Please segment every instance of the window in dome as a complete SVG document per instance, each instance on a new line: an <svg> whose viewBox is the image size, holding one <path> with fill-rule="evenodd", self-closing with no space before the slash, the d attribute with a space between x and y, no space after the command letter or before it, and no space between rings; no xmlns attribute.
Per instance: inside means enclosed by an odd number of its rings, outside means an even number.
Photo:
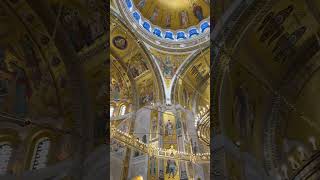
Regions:
<svg viewBox="0 0 320 180"><path fill-rule="evenodd" d="M126 106L124 105L122 105L120 109L120 115L124 115L126 110Z"/></svg>
<svg viewBox="0 0 320 180"><path fill-rule="evenodd" d="M110 117L112 117L114 112L114 107L112 105L110 108Z"/></svg>
<svg viewBox="0 0 320 180"><path fill-rule="evenodd" d="M31 169L33 170L40 169L46 167L49 150L50 146L50 142L49 138L45 138L47 137L40 139L36 144L34 153L33 153Z"/></svg>
<svg viewBox="0 0 320 180"><path fill-rule="evenodd" d="M0 143L0 174L6 174L7 170L7 167L11 156L12 150L12 149L9 143Z"/></svg>

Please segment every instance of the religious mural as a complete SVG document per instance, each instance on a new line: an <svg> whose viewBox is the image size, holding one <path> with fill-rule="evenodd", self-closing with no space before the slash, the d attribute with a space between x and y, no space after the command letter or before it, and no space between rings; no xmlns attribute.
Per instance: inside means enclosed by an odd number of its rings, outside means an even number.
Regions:
<svg viewBox="0 0 320 180"><path fill-rule="evenodd" d="M175 30L188 28L193 26L197 26L202 20L208 18L210 14L209 6L210 0L203 0L187 1L181 0L171 1L167 1L161 2L163 1L141 0L133 0L133 3L140 13L142 17L156 26L161 28L166 29L170 28L171 30Z"/></svg>
<svg viewBox="0 0 320 180"><path fill-rule="evenodd" d="M140 0L137 6L138 9L141 9L145 6L146 0Z"/></svg>
<svg viewBox="0 0 320 180"><path fill-rule="evenodd" d="M141 55L143 54L138 53L130 59L127 63L127 67L133 78L137 78L138 77L142 74L149 69L145 60L145 58Z"/></svg>
<svg viewBox="0 0 320 180"><path fill-rule="evenodd" d="M154 97L153 85L151 84L149 85L148 85L141 87L139 94L139 103L141 106L150 105L151 102L153 101Z"/></svg>
<svg viewBox="0 0 320 180"><path fill-rule="evenodd" d="M176 134L178 138L181 137L182 137L182 123L181 118L181 114L180 111L177 115L176 120L176 128L175 126L176 130Z"/></svg>
<svg viewBox="0 0 320 180"><path fill-rule="evenodd" d="M165 136L173 136L173 127L174 129L173 122L169 119L168 119L165 125Z"/></svg>
<svg viewBox="0 0 320 180"><path fill-rule="evenodd" d="M128 94L127 93L126 89L124 89L125 85L123 80L120 77L122 76L118 76L117 80L116 77L112 77L111 79L110 88L110 94L111 92L110 96L111 100L117 101L124 100L124 98L126 98Z"/></svg>
<svg viewBox="0 0 320 180"><path fill-rule="evenodd" d="M123 50L126 49L127 45L127 41L124 37L120 36L115 36L117 37L114 37L112 41L114 46L118 48L119 49Z"/></svg>
<svg viewBox="0 0 320 180"><path fill-rule="evenodd" d="M203 20L204 19L202 9L202 7L194 3L193 3L192 7L193 5L193 12L196 17L197 18L199 22Z"/></svg>
<svg viewBox="0 0 320 180"><path fill-rule="evenodd" d="M1 110L2 112L11 113L21 118L29 116L40 117L46 115L55 118L61 116L61 112L58 106L62 104L57 97L57 93L52 76L49 72L48 67L43 64L42 58L35 47L33 42L30 37L26 35L22 35L19 41L22 46L16 46L5 52L1 49L0 58L0 70L1 74L0 87L0 94ZM22 54L17 55L18 51ZM41 73L46 72L48 73Z"/></svg>
<svg viewBox="0 0 320 180"><path fill-rule="evenodd" d="M209 73L207 65L203 62L201 62L193 66L192 67L190 71L193 77L195 78L196 82L198 82L200 84L204 81L206 81L209 77L210 76Z"/></svg>
<svg viewBox="0 0 320 180"><path fill-rule="evenodd" d="M262 31L262 33L260 37L260 41L263 42L264 42L270 38L269 42L268 40L268 44L269 44L274 40L279 37L284 30L284 29L283 25L286 20L293 10L294 9L292 5L290 5L285 9L280 11L276 14L274 16L274 12L270 12L264 19L258 29L258 33L260 31Z"/></svg>
<svg viewBox="0 0 320 180"><path fill-rule="evenodd" d="M176 161L172 159L168 159L166 163L166 174L168 174L168 177L175 178L175 176L177 172L177 165Z"/></svg>
<svg viewBox="0 0 320 180"><path fill-rule="evenodd" d="M149 173L151 177L151 179L156 179L157 177L157 166L158 162L156 157L154 156L150 156L149 159Z"/></svg>
<svg viewBox="0 0 320 180"><path fill-rule="evenodd" d="M109 27L113 28L110 40L111 46L112 60L120 63L116 68L122 72L118 74L112 71L111 85L114 90L110 96L118 99L122 99L121 91L126 87L120 88L121 82L112 82L114 78L116 81L118 76L128 75L128 79L125 84L132 84L132 99L137 100L137 106L131 114L138 119L147 120L146 127L137 126L133 128L132 137L133 143L130 147L139 145L133 142L141 141L150 145L154 145L159 148L153 149L150 148L146 149L151 154L146 154L143 150L136 148L132 148L126 159L130 166L123 166L123 174L129 179L141 178L154 180L159 179L188 179L189 175L184 163L174 157L180 150L191 153L184 145L191 139L183 132L188 128L184 121L182 114L162 107L169 107L169 105L157 106L162 104L166 97L167 93L161 91L169 89L170 85L176 83L181 83L177 73L179 69L186 59L191 60L192 53L196 51L184 51L180 53L173 51L168 52L163 49L157 49L153 47L142 49L146 46L141 46L141 40L137 41L137 37L131 37L131 33L125 29L125 25L120 25L116 22ZM195 1L195 4L188 2L178 5L182 7L177 11L171 11L163 8L158 1L144 0L133 0L132 3L134 11L138 11L142 19L152 23L163 29L171 28L174 29L181 29L186 28L191 25L197 25L204 19L207 12L204 1ZM185 102L191 104L193 90L186 86L185 94L181 96ZM119 39L119 44L128 44L124 52L119 45L118 46L112 41L118 36L123 36L127 43ZM122 117L113 113L111 124L115 124L115 121L123 121ZM110 112L118 112L116 103L112 101ZM207 76L207 72L202 72L199 66L199 75ZM188 64L180 70L185 73L184 68L192 69ZM129 1L125 1L125 6L131 6ZM176 102L187 109L191 107L185 107L183 103ZM169 158L163 158L158 154L169 156ZM164 84L158 81L164 78ZM118 126L119 131L125 131ZM172 81L174 77L177 77L176 81ZM117 139L117 134L112 138ZM141 167L141 171L137 170Z"/></svg>
<svg viewBox="0 0 320 180"><path fill-rule="evenodd" d="M295 53L295 46L297 42L301 39L305 32L308 29L304 26L297 27L294 31L290 33L285 27L284 25L288 19L293 13L294 9L294 5L288 5L285 9L278 11L280 12L275 13L272 11L267 14L256 31L261 34L259 39L261 43L267 43L269 47L275 41L272 51L275 61L283 63Z"/></svg>
<svg viewBox="0 0 320 180"><path fill-rule="evenodd" d="M152 111L151 116L151 128L150 135L151 133L151 138L150 138L151 140L157 137L158 131L158 111Z"/></svg>
<svg viewBox="0 0 320 180"><path fill-rule="evenodd" d="M167 56L164 61L162 65L163 73L164 77L168 79L171 79L176 71L177 69L176 64L178 63L173 63L173 61L172 61L170 56Z"/></svg>
<svg viewBox="0 0 320 180"><path fill-rule="evenodd" d="M167 14L166 18L166 22L165 25L168 29L171 25L171 14Z"/></svg>
<svg viewBox="0 0 320 180"><path fill-rule="evenodd" d="M83 47L93 45L94 41L102 36L105 31L106 25L106 21L104 21L103 17L99 11L95 0L86 0L85 2L87 5L88 10L94 12L87 17L83 17L79 10L64 6L60 7L59 3L52 3L52 6L56 15L58 15L61 11L60 19L69 36L70 40L74 46L76 51L80 51Z"/></svg>
<svg viewBox="0 0 320 180"><path fill-rule="evenodd" d="M168 87L171 81L171 80L176 73L179 67L188 56L188 54L181 54L177 55L173 54L166 54L155 50L153 51L152 51L159 64L161 72L163 73L163 77L164 77L166 81L166 84Z"/></svg>
<svg viewBox="0 0 320 180"><path fill-rule="evenodd" d="M159 8L157 7L155 7L151 16L150 19L151 22L155 22L157 19L159 15Z"/></svg>
<svg viewBox="0 0 320 180"><path fill-rule="evenodd" d="M184 10L180 12L180 25L183 27L187 27L188 25L188 20L189 22L188 16L188 12Z"/></svg>
<svg viewBox="0 0 320 180"><path fill-rule="evenodd" d="M290 34L286 33L281 36L276 43L276 44L273 50L275 60L280 62L283 63L290 57L295 53L295 46L297 42L301 39L303 35L306 31L306 27L305 26L301 26L303 27L300 27Z"/></svg>
<svg viewBox="0 0 320 180"><path fill-rule="evenodd" d="M184 101L184 105L187 106L191 105L192 100L191 96L192 98L192 92L190 91L185 87L183 87L182 100L183 103Z"/></svg>
<svg viewBox="0 0 320 180"><path fill-rule="evenodd" d="M255 114L255 104L251 102L249 98L249 94L247 90L244 86L239 86L235 91L233 107L233 118L241 137L252 137L253 135L254 124Z"/></svg>

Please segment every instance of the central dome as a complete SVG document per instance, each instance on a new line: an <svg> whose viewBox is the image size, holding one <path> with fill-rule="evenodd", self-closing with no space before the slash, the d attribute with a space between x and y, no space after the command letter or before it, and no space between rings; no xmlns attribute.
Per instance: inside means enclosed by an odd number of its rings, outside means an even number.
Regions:
<svg viewBox="0 0 320 180"><path fill-rule="evenodd" d="M143 17L147 19L155 25L160 27L164 29L170 29L174 30L183 29L193 26L195 26L199 24L201 20L208 18L210 14L209 0L133 0L135 6L141 13Z"/></svg>

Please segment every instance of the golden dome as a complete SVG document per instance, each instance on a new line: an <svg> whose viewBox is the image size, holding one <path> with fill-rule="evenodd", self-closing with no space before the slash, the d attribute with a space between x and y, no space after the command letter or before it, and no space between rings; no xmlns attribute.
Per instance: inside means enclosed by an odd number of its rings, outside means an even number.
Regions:
<svg viewBox="0 0 320 180"><path fill-rule="evenodd" d="M135 6L141 13L143 17L147 19L153 24L162 28L175 30L188 28L189 27L198 25L201 20L208 18L210 15L210 9L209 5L208 0L133 0Z"/></svg>

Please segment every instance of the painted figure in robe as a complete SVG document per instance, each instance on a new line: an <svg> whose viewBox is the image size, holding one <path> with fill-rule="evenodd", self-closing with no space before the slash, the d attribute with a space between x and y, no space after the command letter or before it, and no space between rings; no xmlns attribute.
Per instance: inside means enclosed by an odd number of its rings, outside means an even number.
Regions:
<svg viewBox="0 0 320 180"><path fill-rule="evenodd" d="M169 119L166 125L166 129L167 133L168 136L172 136L173 134L173 125Z"/></svg>
<svg viewBox="0 0 320 180"><path fill-rule="evenodd" d="M167 171L167 174L169 174L169 179L170 177L171 175L173 179L176 173L176 166L177 166L175 161L173 160L169 160L171 159L167 160L167 169L166 167Z"/></svg>
<svg viewBox="0 0 320 180"><path fill-rule="evenodd" d="M180 23L182 27L186 27L188 24L188 15L187 11L183 10L182 12L181 10L180 17Z"/></svg>
<svg viewBox="0 0 320 180"><path fill-rule="evenodd" d="M197 18L199 22L203 20L203 14L202 7L194 3L193 6L193 12L196 17Z"/></svg>
<svg viewBox="0 0 320 180"><path fill-rule="evenodd" d="M165 25L168 29L171 25L171 15L169 14L167 14L166 19L166 23Z"/></svg>
<svg viewBox="0 0 320 180"><path fill-rule="evenodd" d="M138 4L137 5L138 8L140 9L144 7L146 2L146 0L140 0Z"/></svg>
<svg viewBox="0 0 320 180"><path fill-rule="evenodd" d="M159 14L159 9L157 6L154 10L150 19L150 21L154 23L157 19Z"/></svg>

